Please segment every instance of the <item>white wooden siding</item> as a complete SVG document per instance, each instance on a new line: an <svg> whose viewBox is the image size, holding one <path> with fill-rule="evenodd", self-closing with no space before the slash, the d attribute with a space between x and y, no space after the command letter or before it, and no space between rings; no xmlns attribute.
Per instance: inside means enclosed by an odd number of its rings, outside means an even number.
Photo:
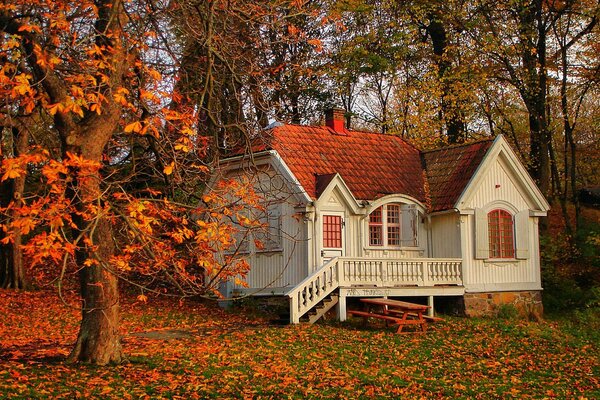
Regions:
<svg viewBox="0 0 600 400"><path fill-rule="evenodd" d="M272 252L256 252L248 256L248 261L252 267L246 278L246 282L250 288L277 288L293 286L302 281L308 274L307 243L307 224L300 218L293 218L295 211L292 205L288 203L282 203L282 251Z"/></svg>
<svg viewBox="0 0 600 400"><path fill-rule="evenodd" d="M539 271L539 254L537 236L537 217L528 217L529 245L528 253L532 256L527 259L513 259L505 261L476 259L474 246L476 239L475 214L461 215L461 237L464 241L461 245L463 251L464 266L463 264L465 291L472 292L503 291L510 290L541 290L541 283ZM492 165L485 171L480 171L484 176L479 180L477 188L467 200L461 205L463 209L481 209L487 212L494 208L503 208L515 215L519 212L535 208L523 185L517 184L518 180L500 154Z"/></svg>
<svg viewBox="0 0 600 400"><path fill-rule="evenodd" d="M431 244L432 254L429 256L436 258L457 258L461 257L460 225L459 214L457 213L450 213L431 217Z"/></svg>
<svg viewBox="0 0 600 400"><path fill-rule="evenodd" d="M228 174L227 178L240 179L239 174L243 174L246 178L251 177L256 191L264 197L271 200L277 200L280 206L282 235L281 240L281 248L274 251L261 251L250 245L251 252L244 256L252 267L246 277L242 278L250 288L256 289L289 287L295 285L304 279L308 273L307 243L308 235L307 223L295 207L298 202L296 195L297 190L292 183L287 181L268 164L258 166L258 171L254 168L254 176L251 170L235 171ZM242 285L234 285L234 289L242 289Z"/></svg>
<svg viewBox="0 0 600 400"><path fill-rule="evenodd" d="M533 208L534 204L528 201L523 187L516 184L517 180L511 172L506 163L503 161L500 155L496 162L486 171L481 171L486 175L479 182L477 189L473 194L465 203L461 205L461 209L470 208L483 208L488 204L492 202L501 200L511 204L518 210Z"/></svg>

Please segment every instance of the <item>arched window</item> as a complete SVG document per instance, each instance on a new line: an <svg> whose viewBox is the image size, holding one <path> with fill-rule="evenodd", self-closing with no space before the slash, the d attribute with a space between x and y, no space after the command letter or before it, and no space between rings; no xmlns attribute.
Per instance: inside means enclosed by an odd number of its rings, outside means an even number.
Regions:
<svg viewBox="0 0 600 400"><path fill-rule="evenodd" d="M417 246L417 238L418 222L416 206L409 204L391 203L379 207L372 211L369 217L369 246L376 246L403 247L413 247Z"/></svg>
<svg viewBox="0 0 600 400"><path fill-rule="evenodd" d="M489 258L515 258L514 229L513 216L507 211L500 209L494 209L488 213L488 227L489 249Z"/></svg>

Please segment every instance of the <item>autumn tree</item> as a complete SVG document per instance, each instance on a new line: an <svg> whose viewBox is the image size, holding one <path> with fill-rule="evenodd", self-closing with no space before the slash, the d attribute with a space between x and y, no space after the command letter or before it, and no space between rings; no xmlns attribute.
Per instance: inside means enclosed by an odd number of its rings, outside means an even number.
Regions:
<svg viewBox="0 0 600 400"><path fill-rule="evenodd" d="M224 222L254 200L251 190L242 182L224 181L208 197L196 192L195 202L185 204L173 201L152 179L132 187L130 183L140 171L134 164L140 161L138 145L170 142L171 159L162 159L164 152L152 151L144 156L146 162L177 185L187 175L183 170L193 170L196 176L207 176L208 167L199 161L208 143L197 139L200 119L195 107L173 107L181 97L172 91L172 80L159 72L177 69L177 52L170 48L165 15L173 9L163 2L110 0L82 1L28 1L14 0L0 5L0 30L3 55L0 76L3 96L2 125L13 132L18 144L10 156L3 152L1 178L4 184L20 185L28 173L36 172L39 180L36 189L26 200L14 196L22 189L13 190L13 199L2 199L2 242L19 247L20 235L28 235L27 243L22 247L31 266L45 270L56 264L59 286L66 275L78 273L82 305L81 327L70 360L104 364L121 362L123 356L119 340L119 277L143 276L150 280L166 280L183 294L200 294L216 290L221 278L244 275L248 267L245 262L218 255L235 244L232 228ZM18 122L37 114L42 115L34 122L46 136L56 138L60 144L60 152L28 142L20 134ZM142 285L141 290L152 290Z"/></svg>
<svg viewBox="0 0 600 400"><path fill-rule="evenodd" d="M563 160L564 178L561 191L561 183L558 177L554 178L568 234L572 235L573 231L567 211L566 203L570 199L575 206L575 231L579 225L581 212L578 196L577 181L577 145L576 134L579 127L579 118L586 103L586 98L594 93L593 86L597 85L600 75L600 60L586 49L593 49L595 40L598 35L598 5L597 1L587 2L568 1L559 3L553 3L548 11L553 15L551 22L551 58L559 77L558 82L560 97L560 116L562 121L563 141ZM553 176L559 175L556 160L553 164Z"/></svg>
<svg viewBox="0 0 600 400"><path fill-rule="evenodd" d="M0 232L0 287L12 289L24 289L29 286L25 272L21 247L22 241L22 235L17 231L9 241L5 232ZM26 127L16 118L6 122L4 127L0 127L0 132L4 133L1 138L2 149L0 153L0 161L12 157L17 157L27 151L29 135ZM22 203L25 185L25 176L7 177L0 184L0 207L7 208L11 202ZM14 211L11 211L2 216L3 224L11 223L14 218Z"/></svg>

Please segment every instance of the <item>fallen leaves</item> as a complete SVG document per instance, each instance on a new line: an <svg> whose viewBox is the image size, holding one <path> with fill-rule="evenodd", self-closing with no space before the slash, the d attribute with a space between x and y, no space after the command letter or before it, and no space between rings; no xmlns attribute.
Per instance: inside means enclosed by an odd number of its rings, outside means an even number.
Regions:
<svg viewBox="0 0 600 400"><path fill-rule="evenodd" d="M75 295L66 295L69 305L60 304L53 292L16 293L0 290L0 310L4 311L0 339L0 392L4 397L97 398L455 398L598 398L598 342L584 335L574 336L560 323L529 323L459 319L453 318L424 335L396 335L390 330L374 329L366 330L352 324L306 325L279 327L270 326L266 320L247 317L243 312L225 312L214 305L186 301L180 302L148 295L143 306L135 295L126 298L122 308L122 343L130 363L102 368L84 365L68 365L63 362L77 331L79 313Z"/></svg>

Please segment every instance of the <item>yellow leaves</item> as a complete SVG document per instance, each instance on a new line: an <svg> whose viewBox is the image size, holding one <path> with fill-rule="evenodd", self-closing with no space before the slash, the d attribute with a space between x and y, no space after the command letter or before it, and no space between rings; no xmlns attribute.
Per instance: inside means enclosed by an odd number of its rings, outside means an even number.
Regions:
<svg viewBox="0 0 600 400"><path fill-rule="evenodd" d="M188 136L192 136L196 135L196 133L191 127L187 126L182 129L181 129L180 133L183 135Z"/></svg>
<svg viewBox="0 0 600 400"><path fill-rule="evenodd" d="M146 295L142 294L141 294L137 296L137 300L144 303L148 303L147 302L148 299Z"/></svg>
<svg viewBox="0 0 600 400"><path fill-rule="evenodd" d="M111 262L112 265L119 271L127 272L132 270L132 268L127 257L119 256L115 256L117 257L112 257Z"/></svg>
<svg viewBox="0 0 600 400"><path fill-rule="evenodd" d="M129 104L127 97L130 93L128 89L121 87L116 90L116 91L113 95L113 99L119 104L126 106Z"/></svg>
<svg viewBox="0 0 600 400"><path fill-rule="evenodd" d="M15 83L12 89L12 94L15 98L19 95L22 96L28 94L32 95L34 92L29 82L32 77L29 74L21 73L14 78Z"/></svg>
<svg viewBox="0 0 600 400"><path fill-rule="evenodd" d="M63 104L61 103L56 103L54 104L50 104L46 106L46 108L50 115L54 116L57 112L63 112L65 108Z"/></svg>
<svg viewBox="0 0 600 400"><path fill-rule="evenodd" d="M174 147L176 151L177 150L182 151L186 153L190 151L192 146L192 142L186 137L181 137L183 138L178 139Z"/></svg>
<svg viewBox="0 0 600 400"><path fill-rule="evenodd" d="M99 261L97 259L93 258L89 258L85 260L83 264L87 267L91 267L99 265Z"/></svg>
<svg viewBox="0 0 600 400"><path fill-rule="evenodd" d="M174 170L175 164L174 162L169 163L171 164L166 165L163 169L163 173L166 175L170 175L172 174Z"/></svg>
<svg viewBox="0 0 600 400"><path fill-rule="evenodd" d="M135 121L125 126L124 131L126 133L139 133L142 131L143 127L142 123L138 121Z"/></svg>
<svg viewBox="0 0 600 400"><path fill-rule="evenodd" d="M3 50L7 50L7 51L12 49L19 48L21 44L21 42L14 36L10 36L7 40L3 42L1 47Z"/></svg>

